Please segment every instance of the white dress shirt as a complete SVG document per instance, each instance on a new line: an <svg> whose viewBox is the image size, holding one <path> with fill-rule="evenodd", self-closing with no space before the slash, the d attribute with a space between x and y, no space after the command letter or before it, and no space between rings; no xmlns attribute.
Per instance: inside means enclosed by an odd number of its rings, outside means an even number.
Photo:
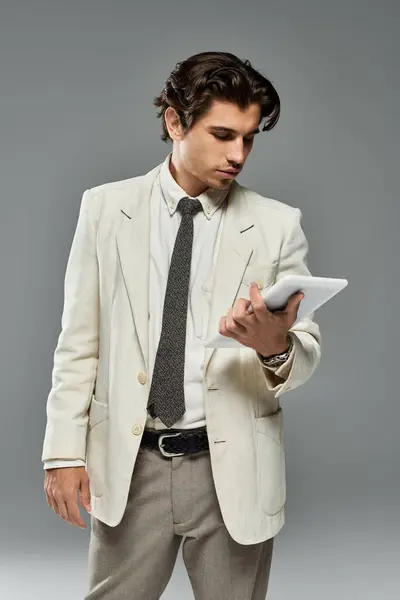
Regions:
<svg viewBox="0 0 400 600"><path fill-rule="evenodd" d="M186 411L179 421L173 425L174 429L190 429L206 425L202 383L203 379L204 345L207 329L214 273L226 207L225 201L229 188L221 191L209 188L197 197L204 209L193 216L194 225L191 270L188 298L188 313L186 339L184 376L185 402ZM150 219L151 223L150 240L149 315L149 365L148 372L150 383L161 332L164 300L170 264L175 241L182 217L177 208L179 200L187 195L174 179L170 171L171 152L162 164L159 175L154 185L150 199ZM75 466L85 466L85 462L79 459L71 460L54 459L44 462L44 468ZM278 367L263 367L283 376L290 368L293 357L293 349L291 355L284 364ZM154 420L148 412L145 429L167 429L157 416Z"/></svg>

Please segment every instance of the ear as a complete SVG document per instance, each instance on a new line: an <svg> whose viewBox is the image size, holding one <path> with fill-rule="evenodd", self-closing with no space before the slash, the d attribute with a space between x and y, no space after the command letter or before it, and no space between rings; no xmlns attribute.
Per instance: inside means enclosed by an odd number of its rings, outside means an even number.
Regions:
<svg viewBox="0 0 400 600"><path fill-rule="evenodd" d="M182 125L180 121L179 115L177 114L176 110L171 107L168 107L165 112L164 116L166 125L170 136L173 140L180 141L183 137L183 130Z"/></svg>

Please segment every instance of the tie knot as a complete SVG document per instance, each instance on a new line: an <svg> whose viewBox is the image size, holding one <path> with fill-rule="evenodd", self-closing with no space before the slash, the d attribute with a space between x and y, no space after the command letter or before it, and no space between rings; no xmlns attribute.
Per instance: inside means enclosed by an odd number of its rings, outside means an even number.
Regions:
<svg viewBox="0 0 400 600"><path fill-rule="evenodd" d="M189 214L193 215L202 210L202 206L201 202L197 199L192 199L188 197L184 197L180 199L180 200L176 209L184 215Z"/></svg>

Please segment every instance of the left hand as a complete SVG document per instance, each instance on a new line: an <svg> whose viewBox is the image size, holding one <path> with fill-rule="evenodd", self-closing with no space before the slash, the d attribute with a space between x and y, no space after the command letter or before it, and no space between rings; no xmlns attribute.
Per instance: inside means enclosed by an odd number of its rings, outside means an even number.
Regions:
<svg viewBox="0 0 400 600"><path fill-rule="evenodd" d="M281 310L272 312L268 310L258 288L257 284L253 283L250 288L250 301L243 298L237 299L233 306L229 308L226 316L221 317L219 324L219 333L227 337L233 338L243 345L252 348L263 356L269 356L283 352L288 348L287 333L296 320L299 306L305 295L301 292L297 292L290 297L285 307ZM248 314L247 309L251 303L254 313Z"/></svg>

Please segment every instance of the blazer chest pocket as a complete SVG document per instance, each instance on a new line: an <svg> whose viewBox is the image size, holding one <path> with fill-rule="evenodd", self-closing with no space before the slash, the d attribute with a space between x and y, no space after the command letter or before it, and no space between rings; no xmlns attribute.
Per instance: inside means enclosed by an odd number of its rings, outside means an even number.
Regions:
<svg viewBox="0 0 400 600"><path fill-rule="evenodd" d="M255 420L256 437L258 482L260 494L260 499L263 511L269 516L277 514L284 506L286 499L286 487L285 456L283 438L283 417L282 408L280 407L277 412L271 415L259 417Z"/></svg>
<svg viewBox="0 0 400 600"><path fill-rule="evenodd" d="M257 262L249 264L244 273L242 280L242 283L249 288L254 280L258 285L260 290L265 290L265 288L270 287L274 282L276 276L277 266L277 260L269 263L263 262Z"/></svg>

